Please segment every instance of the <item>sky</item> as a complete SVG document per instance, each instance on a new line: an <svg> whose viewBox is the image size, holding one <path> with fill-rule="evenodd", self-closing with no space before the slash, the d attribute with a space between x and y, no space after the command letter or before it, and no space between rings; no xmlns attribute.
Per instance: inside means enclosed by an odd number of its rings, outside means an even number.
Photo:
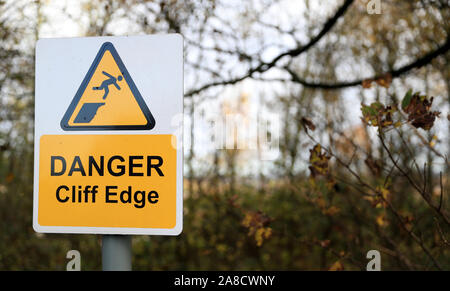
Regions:
<svg viewBox="0 0 450 291"><path fill-rule="evenodd" d="M200 163L205 163L205 168L211 161L207 159L217 146L212 140L211 120L223 117L223 107L225 103L235 103L242 95L246 95L248 100L246 114L250 122L250 131L255 131L257 111L264 107L261 103L262 97L267 101L286 91L286 84L274 82L266 83L250 80L245 80L237 85L223 88L216 88L206 93L206 100L196 107L195 124L195 151ZM39 38L60 37L82 37L88 24L87 17L81 17L81 5L89 1L65 0L46 0L42 13L46 16L48 21L42 26L39 34ZM284 0L264 11L262 18L264 22L277 25L286 30L293 26L299 29L296 35L298 40L305 42L309 39L305 34L307 22L307 17L316 18L320 15L324 19L333 13L336 5L329 5L330 1L309 1L313 11L317 11L317 15L304 15L305 7L305 1L296 1ZM257 51L261 45L261 38L268 48L259 55L265 61L270 60L283 50L296 46L296 42L288 35L279 35L274 30L267 27L260 27L258 37L243 44L248 51ZM348 116L347 125L349 129L361 124L360 117L360 100L354 100L359 93L352 87L341 94ZM271 172L272 163L258 161L256 151L251 150L244 153L246 162L242 162L242 173L251 174L263 164L266 172ZM108 29L113 35L127 35L140 34L138 26L123 19L114 22ZM235 7L239 7L242 2L237 0L226 1L230 8L219 11L219 16L225 19L234 19ZM193 71L185 66L185 90L195 87L198 81ZM190 144L189 131L190 119L187 115L185 119L184 142L185 146L185 154L188 154ZM436 123L438 137L448 139L446 122L438 119ZM234 60L229 60L228 69L238 75L246 70ZM407 81L415 90L421 91L425 90L424 82L412 78ZM264 109L263 115L268 116L274 114L271 118L278 118L278 123L281 123L280 111ZM277 70L271 70L263 76L269 78L287 77ZM365 99L369 102L374 99L375 89L364 90ZM196 62L196 51L190 48L190 54L186 56L186 61ZM215 41L206 37L201 40L204 47L210 47L214 45ZM348 67L343 66L336 68L338 75L347 76ZM212 58L205 61L205 66L213 68L217 65ZM450 109L446 106L440 109L442 116L446 117ZM300 166L306 169L306 162ZM253 3L257 6L261 3L248 1ZM305 158L309 151L305 150ZM278 45L268 45L274 42ZM258 11L260 7L253 7ZM184 37L191 38L190 34ZM245 133L249 136L253 134Z"/></svg>

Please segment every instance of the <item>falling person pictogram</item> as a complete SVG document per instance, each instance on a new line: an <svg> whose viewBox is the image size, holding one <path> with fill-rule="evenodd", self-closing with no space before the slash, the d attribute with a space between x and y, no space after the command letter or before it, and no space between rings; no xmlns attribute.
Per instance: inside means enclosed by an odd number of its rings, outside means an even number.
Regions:
<svg viewBox="0 0 450 291"><path fill-rule="evenodd" d="M63 130L129 130L133 129L138 130L151 130L155 125L155 121L144 100L114 47L111 42L103 43L70 104L60 123Z"/></svg>
<svg viewBox="0 0 450 291"><path fill-rule="evenodd" d="M98 110L101 106L105 105L104 101L103 103L84 103L79 113L75 119L73 123L89 123L95 116ZM104 90L104 94L102 99L106 99L109 93L109 85L113 85L119 90L121 89L117 82L117 81L121 81L123 78L120 74L117 78L111 75L104 71L101 72L109 78L102 82L100 86L94 87L91 89L96 90Z"/></svg>
<svg viewBox="0 0 450 291"><path fill-rule="evenodd" d="M98 87L93 87L93 90L104 90L104 94L102 98L105 99L106 99L108 94L109 94L109 86L112 85L113 85L119 90L121 89L117 82L122 80L122 76L120 74L117 78L117 79L113 76L104 71L102 71L103 74L109 78L105 80L104 80L100 86Z"/></svg>

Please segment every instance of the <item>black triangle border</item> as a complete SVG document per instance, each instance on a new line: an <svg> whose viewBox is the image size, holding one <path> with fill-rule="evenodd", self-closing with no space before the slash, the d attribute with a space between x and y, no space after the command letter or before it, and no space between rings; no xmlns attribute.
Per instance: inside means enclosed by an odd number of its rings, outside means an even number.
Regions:
<svg viewBox="0 0 450 291"><path fill-rule="evenodd" d="M76 93L72 101L62 119L60 123L62 129L66 131L78 131L101 130L150 130L155 127L155 122L154 118L137 88L116 50L111 42L104 42L102 45L84 79ZM96 125L91 126L87 125L77 126L70 126L68 122L81 98L98 65L104 54L108 50L109 50L120 70L140 108L147 120L147 124L143 125L101 125L103 126Z"/></svg>

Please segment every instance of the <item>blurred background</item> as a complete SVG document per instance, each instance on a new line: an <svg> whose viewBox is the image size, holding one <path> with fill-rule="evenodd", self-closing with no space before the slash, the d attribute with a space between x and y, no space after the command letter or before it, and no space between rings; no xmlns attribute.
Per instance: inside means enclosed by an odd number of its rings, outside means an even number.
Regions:
<svg viewBox="0 0 450 291"><path fill-rule="evenodd" d="M381 252L381 270L450 270L449 121L450 93L450 0L358 0L352 1L310 0L205 0L187 1L99 0L95 1L57 0L2 0L0 4L0 270L66 270L66 253L73 248L81 252L81 270L101 270L101 237L97 235L59 235L35 233L32 228L34 117L34 58L36 41L40 38L179 33L183 35L185 48L184 171L184 230L179 237L134 236L133 241L133 270L366 270L368 250ZM216 126L231 116L231 129Z"/></svg>

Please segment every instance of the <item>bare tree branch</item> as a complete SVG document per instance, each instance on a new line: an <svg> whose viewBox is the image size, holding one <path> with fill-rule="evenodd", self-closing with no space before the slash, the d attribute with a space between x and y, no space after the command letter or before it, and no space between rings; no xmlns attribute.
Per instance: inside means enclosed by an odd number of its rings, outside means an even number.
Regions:
<svg viewBox="0 0 450 291"><path fill-rule="evenodd" d="M397 162L394 158L391 152L387 146L382 135L382 133L381 132L378 136L381 143L381 144L387 153L389 158L397 169L409 182L412 187L414 187L424 200L430 207L433 211L441 217L447 225L450 225L450 219L447 215L447 213L444 213L442 209L440 209L440 206L436 206L429 197L426 192L425 189L421 189L419 185L417 185L412 177L399 166Z"/></svg>
<svg viewBox="0 0 450 291"><path fill-rule="evenodd" d="M235 84L246 79L250 77L255 73L263 73L276 66L279 61L283 58L288 56L292 57L296 57L307 51L319 42L334 26L337 22L340 17L344 15L347 10L354 1L355 0L346 0L342 6L338 10L325 24L319 33L308 42L307 44L285 52L280 54L274 58L269 62L262 62L258 65L250 69L242 76L227 80L223 80L214 82L204 85L199 88L191 90L185 94L185 97L190 97L199 93L205 90L216 86L225 85L230 85Z"/></svg>
<svg viewBox="0 0 450 291"><path fill-rule="evenodd" d="M315 88L328 90L333 89L339 89L361 85L364 81L369 80L376 80L384 78L387 76L391 76L393 78L399 77L409 72L414 69L422 67L429 64L435 58L446 53L450 50L450 36L448 36L445 43L439 47L435 50L431 52L413 62L398 69L389 71L372 77L373 78L360 79L353 81L333 83L314 82L310 82L299 77L298 74L288 67L283 68L291 75L291 81L302 85L309 88Z"/></svg>

